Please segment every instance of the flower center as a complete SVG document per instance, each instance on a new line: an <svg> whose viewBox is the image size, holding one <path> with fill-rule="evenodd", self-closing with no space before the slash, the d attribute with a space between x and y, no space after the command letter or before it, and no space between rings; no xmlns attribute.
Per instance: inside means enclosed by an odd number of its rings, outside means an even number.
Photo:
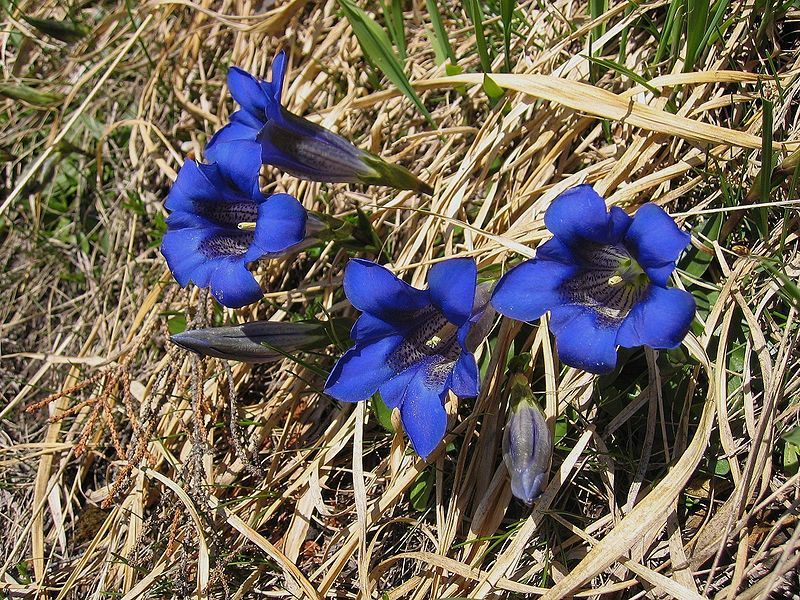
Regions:
<svg viewBox="0 0 800 600"><path fill-rule="evenodd" d="M444 314L434 307L430 306L416 312L410 319L418 324L413 327L402 342L389 357L388 364L395 372L399 373L423 361L433 358L440 368L431 371L445 376L449 373L449 369L458 357L460 351L457 342L456 335L459 328L447 320Z"/></svg>
<svg viewBox="0 0 800 600"><path fill-rule="evenodd" d="M600 245L594 244L583 247L577 252L582 269L578 274L566 283L563 288L570 301L593 309L606 323L616 325L626 318L632 308L645 294L649 285L649 279L643 269L624 247L616 245Z"/></svg>

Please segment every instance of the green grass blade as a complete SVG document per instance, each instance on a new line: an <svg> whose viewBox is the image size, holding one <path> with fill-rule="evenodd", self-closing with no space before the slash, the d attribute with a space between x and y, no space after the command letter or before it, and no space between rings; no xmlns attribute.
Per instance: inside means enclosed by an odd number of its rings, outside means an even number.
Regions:
<svg viewBox="0 0 800 600"><path fill-rule="evenodd" d="M478 0L467 0L466 7L474 28L476 39L476 45L482 69L484 73L491 73L491 61L485 36L483 26L483 14Z"/></svg>
<svg viewBox="0 0 800 600"><path fill-rule="evenodd" d="M84 37L90 32L89 28L82 24L70 20L42 19L23 15L22 18L29 24L42 33L48 36L67 43L72 43L78 41Z"/></svg>
<svg viewBox="0 0 800 600"><path fill-rule="evenodd" d="M638 83L653 93L657 96L661 96L661 91L657 88L651 85L646 79L624 66L614 61L591 56L585 57L591 62L615 71Z"/></svg>
<svg viewBox="0 0 800 600"><path fill-rule="evenodd" d="M351 0L337 0L348 20L367 58L372 61L403 94L411 100L432 127L436 127L434 120L411 85L385 31L376 22Z"/></svg>
<svg viewBox="0 0 800 600"><path fill-rule="evenodd" d="M456 64L456 59L455 54L449 42L448 36L443 24L440 13L435 0L426 0L426 6L431 19L433 31L433 36L432 41L435 46L435 53L437 57L437 64L441 64L445 58L449 59L451 64Z"/></svg>
<svg viewBox="0 0 800 600"><path fill-rule="evenodd" d="M653 63L655 65L659 64L663 59L666 53L669 44L672 37L671 34L678 18L678 12L683 0L671 0L659 39L659 43Z"/></svg>
<svg viewBox="0 0 800 600"><path fill-rule="evenodd" d="M0 96L6 97L15 100L20 100L37 107L51 107L60 103L63 99L63 95L54 93L40 92L33 88L24 84L0 83Z"/></svg>
<svg viewBox="0 0 800 600"><path fill-rule="evenodd" d="M686 25L686 58L684 66L684 71L693 71L697 59L703 51L702 42L706 37L708 20L710 8L710 0L687 0Z"/></svg>
<svg viewBox="0 0 800 600"><path fill-rule="evenodd" d="M504 59L506 72L511 72L512 69L511 64L510 48L511 34L511 28L514 9L516 4L515 0L501 0L501 19L503 28L504 44Z"/></svg>
<svg viewBox="0 0 800 600"><path fill-rule="evenodd" d="M701 42L700 47L704 49L709 45L712 37L716 32L721 23L726 11L730 4L730 0L721 0L717 3L714 15L708 25L704 36Z"/></svg>
<svg viewBox="0 0 800 600"><path fill-rule="evenodd" d="M591 19L593 20L604 14L608 9L608 0L590 0L589 5ZM606 23L605 21L593 28L591 32L591 37L593 42L599 39L606 31Z"/></svg>
<svg viewBox="0 0 800 600"><path fill-rule="evenodd" d="M387 28L392 42L397 49L401 61L405 62L407 56L405 36L404 19L402 7L402 0L393 0L389 3L381 0L381 3Z"/></svg>

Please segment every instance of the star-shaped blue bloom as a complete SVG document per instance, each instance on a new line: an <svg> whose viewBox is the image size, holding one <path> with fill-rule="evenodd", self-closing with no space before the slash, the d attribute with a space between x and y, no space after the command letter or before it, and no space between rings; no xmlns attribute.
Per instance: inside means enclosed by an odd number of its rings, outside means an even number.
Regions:
<svg viewBox="0 0 800 600"><path fill-rule="evenodd" d="M348 141L321 126L288 111L281 104L281 95L287 64L285 52L280 52L272 63L272 81L264 81L237 67L230 67L227 82L232 95L242 108L231 115L229 123L212 137L205 150L207 160L228 164L235 163L243 154L256 153L264 164L272 165L298 178L322 182L381 184L428 193L432 191L429 185L420 180L405 168L385 162L381 158L358 148Z"/></svg>
<svg viewBox="0 0 800 600"><path fill-rule="evenodd" d="M260 160L244 157L235 164L233 170L218 164L204 164L186 159L164 205L171 213L166 221L168 229L163 238L161 250L174 277L183 288L191 282L200 287L208 287L219 303L228 307L237 308L255 302L263 296L262 290L247 267L248 263L265 256L282 254L305 239L307 213L298 200L288 194L276 194L267 198L261 192L258 184Z"/></svg>
<svg viewBox="0 0 800 600"><path fill-rule="evenodd" d="M616 346L633 347L644 345L654 348L676 348L685 337L695 313L695 301L687 291L666 287L669 277L675 268L677 258L690 241L690 236L679 228L671 217L656 204L644 204L632 218L617 206L607 210L604 200L588 185L580 185L566 191L556 198L545 213L545 225L555 236L537 249L536 258L522 263L503 276L496 286L491 302L499 313L518 320L531 321L550 311L550 327L556 338L559 357L565 364L594 373L605 373L614 369L617 361Z"/></svg>
<svg viewBox="0 0 800 600"><path fill-rule="evenodd" d="M378 390L389 408L399 408L404 428L418 454L426 458L444 438L447 424L444 402L449 391L460 397L477 396L479 389L479 373L473 351L488 332L493 316L488 304L488 293L476 284L477 270L473 259L455 258L433 265L428 275L429 289L421 290L404 283L384 267L366 260L354 259L347 264L344 277L345 294L352 304L363 313L352 328L351 336L356 343L337 362L325 385L325 392L338 400L352 402L367 400Z"/></svg>

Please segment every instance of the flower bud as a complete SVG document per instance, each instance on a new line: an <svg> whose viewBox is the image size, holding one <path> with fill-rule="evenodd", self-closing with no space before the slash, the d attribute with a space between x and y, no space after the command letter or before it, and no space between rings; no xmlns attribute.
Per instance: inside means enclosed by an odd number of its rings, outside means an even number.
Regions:
<svg viewBox="0 0 800 600"><path fill-rule="evenodd" d="M250 363L260 363L278 360L285 357L287 353L323 347L330 343L330 329L342 329L342 324L331 322L321 323L301 322L291 323L267 321L258 321L239 325L188 330L171 336L172 342L199 355Z"/></svg>
<svg viewBox="0 0 800 600"><path fill-rule="evenodd" d="M511 408L502 443L503 458L511 479L512 494L530 506L539 495L549 469L553 446L551 434L542 411L536 403L527 380L523 375L515 374L510 383Z"/></svg>

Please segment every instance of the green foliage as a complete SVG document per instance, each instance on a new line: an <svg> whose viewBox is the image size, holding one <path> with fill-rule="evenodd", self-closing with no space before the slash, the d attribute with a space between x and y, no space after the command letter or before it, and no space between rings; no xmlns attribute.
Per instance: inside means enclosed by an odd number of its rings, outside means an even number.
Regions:
<svg viewBox="0 0 800 600"><path fill-rule="evenodd" d="M0 96L4 96L13 100L20 100L34 107L46 108L50 108L60 103L63 99L63 95L49 92L41 92L32 87L23 84L5 83L0 82Z"/></svg>
<svg viewBox="0 0 800 600"><path fill-rule="evenodd" d="M435 0L426 0L426 6L431 19L432 31L431 38L433 45L437 64L441 64L448 58L451 64L456 64L456 57L449 40L447 32L443 24L442 19Z"/></svg>
<svg viewBox="0 0 800 600"><path fill-rule="evenodd" d="M379 423L384 430L390 433L394 433L394 428L392 423L391 416L392 410L387 406L378 393L376 393L370 400L371 407Z"/></svg>
<svg viewBox="0 0 800 600"><path fill-rule="evenodd" d="M384 17L390 37L394 45L397 49L400 58L404 63L407 57L404 22L404 18L402 6L402 0L390 0L389 4L385 0L381 0Z"/></svg>
<svg viewBox="0 0 800 600"><path fill-rule="evenodd" d="M397 86L404 95L411 100L432 127L437 127L431 115L411 85L385 31L365 12L351 0L337 0L352 27L366 57L381 70L393 84Z"/></svg>
<svg viewBox="0 0 800 600"><path fill-rule="evenodd" d="M483 72L488 73L492 73L491 61L489 50L483 24L483 14L479 0L466 0L465 7L473 25L476 39L476 46Z"/></svg>
<svg viewBox="0 0 800 600"><path fill-rule="evenodd" d="M512 19L516 3L515 0L501 0L501 18L503 30L504 64L506 72L511 72L512 68L510 50L510 46L512 27Z"/></svg>
<svg viewBox="0 0 800 600"><path fill-rule="evenodd" d="M42 19L23 15L23 19L29 24L42 33L48 36L66 43L73 43L79 41L89 33L89 28L82 24L72 19L68 18L63 20L53 19Z"/></svg>
<svg viewBox="0 0 800 600"><path fill-rule="evenodd" d="M416 477L409 493L409 500L414 510L421 512L425 511L429 504L435 481L434 472L430 469L426 469Z"/></svg>

